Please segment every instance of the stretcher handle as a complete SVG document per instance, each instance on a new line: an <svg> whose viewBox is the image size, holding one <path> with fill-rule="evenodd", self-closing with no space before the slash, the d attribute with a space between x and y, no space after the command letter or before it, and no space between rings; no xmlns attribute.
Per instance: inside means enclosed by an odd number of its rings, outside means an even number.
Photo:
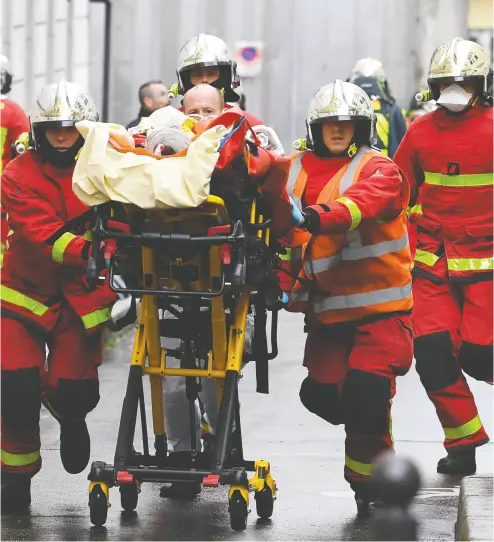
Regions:
<svg viewBox="0 0 494 542"><path fill-rule="evenodd" d="M169 234L157 233L152 232L139 234L129 234L121 232L113 232L106 232L105 237L114 239L121 242L125 245L156 244L187 244L185 243L201 244L209 246L226 244L235 245L243 242L246 236L237 234L218 236L194 236L184 233L173 233Z"/></svg>
<svg viewBox="0 0 494 542"><path fill-rule="evenodd" d="M233 266L233 270L231 282L232 286L237 287L241 287L245 285L247 273L247 265L245 245L244 242L238 246L236 254L236 259ZM236 221L233 227L232 236L236 238L245 239L244 228L241 221Z"/></svg>
<svg viewBox="0 0 494 542"><path fill-rule="evenodd" d="M87 282L90 290L94 290L99 282L99 275L101 268L99 264L102 260L103 252L104 248L101 244L106 233L104 226L106 219L101 214L97 213L94 226L92 230L91 253L88 259L88 263L86 275Z"/></svg>

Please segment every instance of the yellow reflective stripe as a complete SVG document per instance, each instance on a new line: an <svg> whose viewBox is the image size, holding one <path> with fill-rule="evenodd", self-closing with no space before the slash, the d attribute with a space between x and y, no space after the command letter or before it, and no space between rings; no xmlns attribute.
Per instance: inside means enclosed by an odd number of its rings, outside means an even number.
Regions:
<svg viewBox="0 0 494 542"><path fill-rule="evenodd" d="M363 463L352 459L347 455L345 455L345 465L353 471L365 476L371 476L373 467L372 464Z"/></svg>
<svg viewBox="0 0 494 542"><path fill-rule="evenodd" d="M68 245L76 236L70 232L66 232L54 243L52 251L52 259L58 263L62 263L64 259L64 253Z"/></svg>
<svg viewBox="0 0 494 542"><path fill-rule="evenodd" d="M315 314L320 314L326 311L333 310L341 310L352 309L408 299L411 295L412 291L412 283L410 282L403 286L352 294L328 297L318 302L313 302L313 310Z"/></svg>
<svg viewBox="0 0 494 542"><path fill-rule="evenodd" d="M49 309L49 307L29 297L6 286L2 285L0 287L0 300L6 301L15 305L20 306L25 308L33 313L38 316L43 316Z"/></svg>
<svg viewBox="0 0 494 542"><path fill-rule="evenodd" d="M23 454L13 454L1 449L1 460L5 465L18 467L25 466L35 463L40 457L40 451L38 450L35 452Z"/></svg>
<svg viewBox="0 0 494 542"><path fill-rule="evenodd" d="M412 207L408 207L407 210L407 216L412 215L410 214L418 215L422 215L423 213L422 205L421 204L417 204Z"/></svg>
<svg viewBox="0 0 494 542"><path fill-rule="evenodd" d="M286 254L281 254L280 252L279 256L280 260L289 261L291 261L292 254L292 250L290 247L286 247Z"/></svg>
<svg viewBox="0 0 494 542"><path fill-rule="evenodd" d="M7 128L2 126L1 128L0 126L0 158L3 158L4 148L5 143L7 136L8 131ZM0 173L2 172L3 168L3 162L4 161L0 160Z"/></svg>
<svg viewBox="0 0 494 542"><path fill-rule="evenodd" d="M416 252L415 261L418 262L422 263L429 266L434 266L437 261L439 260L439 256L436 255L420 249L417 249Z"/></svg>
<svg viewBox="0 0 494 542"><path fill-rule="evenodd" d="M347 207L351 215L352 221L349 231L356 229L362 220L362 215L356 203L353 202L350 198L344 197L340 197L334 201L336 201L341 203Z"/></svg>
<svg viewBox="0 0 494 542"><path fill-rule="evenodd" d="M85 232L83 236L86 239L90 241L92 241L92 232L93 231L89 230Z"/></svg>
<svg viewBox="0 0 494 542"><path fill-rule="evenodd" d="M445 437L448 439L456 439L466 437L472 435L478 431L482 428L482 423L478 415L470 421L461 426L454 428L444 428Z"/></svg>
<svg viewBox="0 0 494 542"><path fill-rule="evenodd" d="M488 186L493 185L493 173L462 175L444 175L439 173L425 172L425 183L435 185L454 187L477 186Z"/></svg>
<svg viewBox="0 0 494 542"><path fill-rule="evenodd" d="M386 118L382 113L376 112L376 128L377 134L379 138L382 142L387 155L387 150L389 146L389 122Z"/></svg>
<svg viewBox="0 0 494 542"><path fill-rule="evenodd" d="M476 270L480 271L485 270L493 270L494 266L493 257L487 258L460 258L448 259L448 269L454 271L463 271Z"/></svg>
<svg viewBox="0 0 494 542"><path fill-rule="evenodd" d="M86 315L81 318L85 328L88 329L92 328L109 320L110 318L110 311L107 307L103 309L100 309Z"/></svg>

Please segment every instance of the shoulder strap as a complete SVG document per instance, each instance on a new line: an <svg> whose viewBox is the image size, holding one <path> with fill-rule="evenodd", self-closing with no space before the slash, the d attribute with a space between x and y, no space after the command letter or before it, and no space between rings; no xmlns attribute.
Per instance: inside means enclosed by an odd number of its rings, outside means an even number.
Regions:
<svg viewBox="0 0 494 542"><path fill-rule="evenodd" d="M340 196L354 183L360 172L365 165L372 157L382 155L378 151L374 150L367 146L362 146L353 158L340 181L339 188L339 192Z"/></svg>
<svg viewBox="0 0 494 542"><path fill-rule="evenodd" d="M303 151L296 154L292 161L287 182L286 189L288 194L293 200L298 208L302 210L302 203L301 199L304 191L307 180L307 176L299 179L300 175L304 173L301 162L306 151Z"/></svg>

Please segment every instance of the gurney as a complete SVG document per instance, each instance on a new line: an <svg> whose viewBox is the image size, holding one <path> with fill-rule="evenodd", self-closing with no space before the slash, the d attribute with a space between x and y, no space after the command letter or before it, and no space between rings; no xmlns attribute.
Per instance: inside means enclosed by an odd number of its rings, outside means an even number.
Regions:
<svg viewBox="0 0 494 542"><path fill-rule="evenodd" d="M246 528L252 493L258 516L264 520L272 516L277 490L269 462L264 459L253 461L245 459L243 454L238 385L243 362L255 362L257 391L264 394L269 392L268 362L277 356L277 328L280 291L277 280L278 254L282 249L272 234L272 210L267 197L249 175L243 151L237 158L235 191L218 190L224 198L211 192L200 205L190 208L143 208L132 204L109 200L94 206L92 212L92 247L87 276L88 284L94 286L100 281L99 272L105 257L110 286L116 293L129 294L141 302L125 397L123 404L113 465L98 460L92 464L89 476L89 505L91 522L98 527L106 523L111 487L119 487L122 508L130 512L137 507L139 493L144 482L162 482L202 483L204 487L229 486L228 503L231 527L239 532ZM164 420L162 379L173 376L186 376L186 391L190 406L191 442L191 468L179 468L170 464ZM201 386L201 378L215 379L219 412L217 432L208 450L202 450L193 430L195 411L193 406ZM243 359L247 315L252 309L254 313L254 335L251 360ZM143 377L148 375L150 383L152 430L154 435L154 451L150 450ZM173 350L162 347L162 338L180 339L180 347ZM112 230L111 221L128 224L128 232ZM109 258L103 243L111 241L118 247ZM180 368L172 368L166 364L170 356L180 359ZM142 446L137 445L134 438L138 422L141 426ZM269 349L267 335L267 311L272 311ZM114 279L117 275L123 278L125 287ZM174 318L165 318L165 313L172 314Z"/></svg>

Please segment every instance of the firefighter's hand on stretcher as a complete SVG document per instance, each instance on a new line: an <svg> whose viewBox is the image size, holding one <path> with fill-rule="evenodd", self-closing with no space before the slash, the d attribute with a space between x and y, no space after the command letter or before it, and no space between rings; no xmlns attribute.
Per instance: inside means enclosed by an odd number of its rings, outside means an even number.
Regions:
<svg viewBox="0 0 494 542"><path fill-rule="evenodd" d="M100 281L100 275L101 271L106 270L109 266L110 261L117 250L117 245L116 240L111 238L111 231L116 231L126 233L130 233L130 225L112 220L108 220L106 226L106 232L109 233L109 237L99 242L99 244L95 241L88 242L83 251L82 258L88 260L87 273L88 286L93 287Z"/></svg>

